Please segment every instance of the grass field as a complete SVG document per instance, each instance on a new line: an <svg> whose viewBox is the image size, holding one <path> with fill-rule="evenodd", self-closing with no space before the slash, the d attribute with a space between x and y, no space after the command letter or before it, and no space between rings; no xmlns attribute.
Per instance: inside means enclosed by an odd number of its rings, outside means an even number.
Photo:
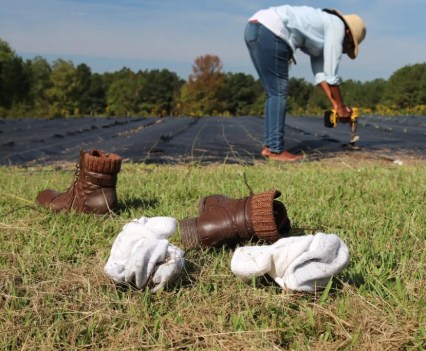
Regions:
<svg viewBox="0 0 426 351"><path fill-rule="evenodd" d="M70 185L74 172L71 166L56 168L26 168L0 167L0 350L145 350L422 350L426 349L426 161L409 159L401 166L377 157L342 157L292 165L263 162L253 166L225 165L152 166L126 163L119 174L117 190L122 210L119 214L100 218L76 213L55 214L35 206L34 199L39 191L48 187L63 191ZM196 215L199 197L219 192L238 199L249 194L243 174L255 193L275 188L282 192L280 199L286 206L294 227L293 236L318 232L335 233L348 245L351 255L350 265L336 277L325 291L312 294L283 291L267 277L259 278L248 284L240 282L229 269L232 251L228 249L187 251L186 276L174 286L158 294L116 287L103 272L114 238L129 219L145 216L170 216L179 219ZM180 246L178 230L170 239Z"/></svg>

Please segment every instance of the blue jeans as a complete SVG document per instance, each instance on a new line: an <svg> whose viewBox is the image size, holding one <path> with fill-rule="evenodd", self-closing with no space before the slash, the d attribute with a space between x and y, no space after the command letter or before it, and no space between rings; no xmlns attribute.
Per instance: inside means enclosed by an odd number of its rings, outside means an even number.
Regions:
<svg viewBox="0 0 426 351"><path fill-rule="evenodd" d="M291 49L285 41L277 36L268 29L259 23L248 22L245 31L245 41L249 51L252 61L261 81L266 93L264 128L264 144L269 147L272 152L278 153L284 150L284 141L286 109L288 90L288 82L289 60L291 56Z"/></svg>

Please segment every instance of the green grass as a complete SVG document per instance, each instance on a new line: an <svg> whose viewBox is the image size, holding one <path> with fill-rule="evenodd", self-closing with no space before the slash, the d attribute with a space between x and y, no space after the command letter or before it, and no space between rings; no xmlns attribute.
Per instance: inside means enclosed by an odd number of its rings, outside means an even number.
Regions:
<svg viewBox="0 0 426 351"><path fill-rule="evenodd" d="M125 350L161 349L182 350L425 350L426 344L426 165L424 161L408 162L401 166L375 159L354 160L350 158L289 165L262 162L254 166L234 165L197 166L193 165L172 167L124 164L118 178L117 190L122 209L120 214L101 218L75 213L55 214L35 206L34 199L39 191L48 187L63 191L70 185L74 173L69 169L0 167L0 350L67 350L90 349ZM141 216L171 216L178 219L197 215L198 199L205 195L221 193L238 199L249 194L243 174L255 193L274 188L282 192L280 199L286 206L294 227L293 236L318 232L335 233L345 241L351 252L351 264L334 279L325 291L312 294L283 291L265 276L246 284L240 282L230 271L231 251L227 249L187 251L186 276L174 287L156 294L117 287L102 273L114 239L126 221ZM179 231L170 240L180 247Z"/></svg>

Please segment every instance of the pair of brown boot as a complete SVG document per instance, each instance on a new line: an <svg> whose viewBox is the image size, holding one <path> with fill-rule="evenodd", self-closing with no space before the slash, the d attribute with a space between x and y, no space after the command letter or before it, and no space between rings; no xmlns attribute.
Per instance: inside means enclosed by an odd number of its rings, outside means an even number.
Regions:
<svg viewBox="0 0 426 351"><path fill-rule="evenodd" d="M180 221L181 240L185 248L218 247L225 245L231 246L254 239L270 242L275 242L290 231L291 225L285 206L277 199L280 195L280 191L271 190L266 192L249 196L242 199L233 199L223 195L213 195L202 198L199 203L199 217L184 219ZM72 211L102 215L118 210L118 203L116 189L117 175L120 171L122 161L121 157L115 154L109 154L97 149L87 152L81 151L75 179L71 186L64 193L48 189L41 191L38 195L36 201L41 206L57 211Z"/></svg>

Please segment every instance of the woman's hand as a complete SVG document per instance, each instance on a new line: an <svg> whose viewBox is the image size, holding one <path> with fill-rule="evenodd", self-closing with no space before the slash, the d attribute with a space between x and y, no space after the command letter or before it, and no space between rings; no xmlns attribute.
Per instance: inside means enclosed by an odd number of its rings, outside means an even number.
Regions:
<svg viewBox="0 0 426 351"><path fill-rule="evenodd" d="M345 123L349 123L351 118L352 113L352 109L348 106L344 105L339 105L341 106L337 106L336 110L338 115L339 121L340 122Z"/></svg>

